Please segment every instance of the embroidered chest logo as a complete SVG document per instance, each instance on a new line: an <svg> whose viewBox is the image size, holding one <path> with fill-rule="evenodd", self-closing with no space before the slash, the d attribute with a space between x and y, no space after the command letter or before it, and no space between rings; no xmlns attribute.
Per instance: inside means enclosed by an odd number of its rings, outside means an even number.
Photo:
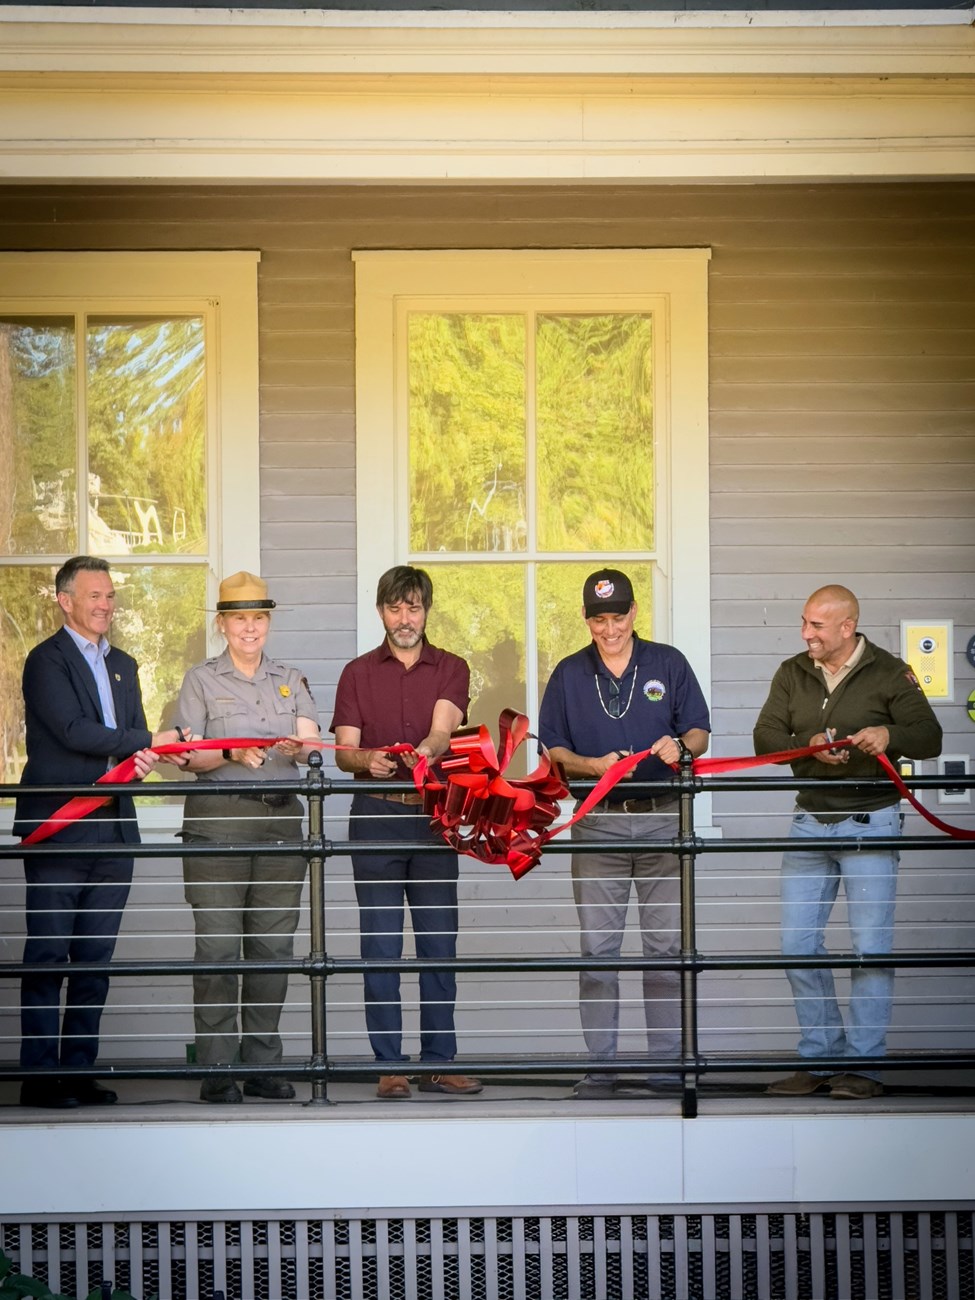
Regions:
<svg viewBox="0 0 975 1300"><path fill-rule="evenodd" d="M666 688L664 683L658 679L649 679L643 686L643 693L646 699L651 702L658 702L662 700L666 693Z"/></svg>

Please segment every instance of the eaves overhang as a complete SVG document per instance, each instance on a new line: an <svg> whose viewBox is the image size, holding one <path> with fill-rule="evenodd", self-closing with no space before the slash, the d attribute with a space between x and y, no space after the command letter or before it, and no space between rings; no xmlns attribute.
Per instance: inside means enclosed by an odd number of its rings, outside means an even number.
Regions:
<svg viewBox="0 0 975 1300"><path fill-rule="evenodd" d="M0 5L0 176L10 180L230 182L583 182L968 177L975 171L975 30L970 9L653 12L312 10Z"/></svg>
<svg viewBox="0 0 975 1300"><path fill-rule="evenodd" d="M974 9L643 11L304 10L0 5L0 71L58 73L237 73L253 75L427 74L662 75L969 75L975 72Z"/></svg>

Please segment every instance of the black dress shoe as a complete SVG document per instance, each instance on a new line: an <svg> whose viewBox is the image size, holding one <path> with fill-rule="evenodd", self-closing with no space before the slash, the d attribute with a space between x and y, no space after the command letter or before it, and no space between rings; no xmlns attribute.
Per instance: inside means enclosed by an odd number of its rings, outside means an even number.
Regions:
<svg viewBox="0 0 975 1300"><path fill-rule="evenodd" d="M246 1096L275 1100L290 1100L295 1098L295 1089L289 1081L279 1076L262 1075L250 1077L244 1081L243 1092Z"/></svg>
<svg viewBox="0 0 975 1300"><path fill-rule="evenodd" d="M80 1106L80 1099L56 1080L51 1082L25 1081L21 1085L20 1106L48 1109L73 1109Z"/></svg>
<svg viewBox="0 0 975 1300"><path fill-rule="evenodd" d="M104 1106L115 1104L118 1099L117 1093L93 1080L79 1080L73 1083L64 1085L76 1099L81 1106Z"/></svg>
<svg viewBox="0 0 975 1300"><path fill-rule="evenodd" d="M216 1104L239 1104L243 1100L241 1092L234 1080L218 1077L202 1080L200 1091L200 1096L203 1101Z"/></svg>

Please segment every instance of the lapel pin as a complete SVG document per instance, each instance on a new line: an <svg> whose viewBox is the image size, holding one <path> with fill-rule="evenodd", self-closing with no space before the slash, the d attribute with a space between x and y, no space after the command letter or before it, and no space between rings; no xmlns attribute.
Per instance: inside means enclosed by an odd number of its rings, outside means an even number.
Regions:
<svg viewBox="0 0 975 1300"><path fill-rule="evenodd" d="M114 678L116 682L121 682L121 675L117 673L114 673Z"/></svg>

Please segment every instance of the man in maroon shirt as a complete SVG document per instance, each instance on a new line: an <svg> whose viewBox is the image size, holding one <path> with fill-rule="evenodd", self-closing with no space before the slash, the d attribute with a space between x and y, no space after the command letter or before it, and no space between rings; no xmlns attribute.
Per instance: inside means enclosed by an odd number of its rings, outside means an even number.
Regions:
<svg viewBox="0 0 975 1300"><path fill-rule="evenodd" d="M376 606L386 634L382 645L347 664L340 677L331 727L338 745L354 747L336 752L337 765L359 779L407 779L414 755L390 756L380 748L408 741L417 753L434 759L447 750L451 733L465 720L469 697L469 667L464 660L429 644L424 629L433 600L432 582L425 570L397 565L380 577ZM440 843L421 810L422 796L412 793L357 793L352 800L349 839L389 842L388 854L351 854L360 917L360 949L362 958L399 959L403 944L404 898L409 904L417 958L453 959L456 953L458 861L455 854L402 847L410 843ZM419 977L421 1061L449 1065L455 1056L454 1009L457 979L451 970L422 971ZM377 1061L398 1067L409 1058L402 1054L402 1017L399 973L369 970L364 977L367 1030ZM464 1096L482 1091L478 1080L446 1072L422 1077L418 1090ZM381 1076L377 1092L381 1099L409 1098L409 1080L401 1072Z"/></svg>

